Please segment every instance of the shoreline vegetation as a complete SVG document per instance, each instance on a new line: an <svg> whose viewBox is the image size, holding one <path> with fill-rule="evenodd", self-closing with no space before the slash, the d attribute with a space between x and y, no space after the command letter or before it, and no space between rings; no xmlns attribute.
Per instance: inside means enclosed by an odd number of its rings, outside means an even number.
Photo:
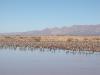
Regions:
<svg viewBox="0 0 100 75"><path fill-rule="evenodd" d="M17 35L19 36L0 36L0 48L5 47L16 47L14 48L18 47L31 48L41 48L56 49L62 49L66 50L79 51L87 51L100 52L100 36L21 36Z"/></svg>

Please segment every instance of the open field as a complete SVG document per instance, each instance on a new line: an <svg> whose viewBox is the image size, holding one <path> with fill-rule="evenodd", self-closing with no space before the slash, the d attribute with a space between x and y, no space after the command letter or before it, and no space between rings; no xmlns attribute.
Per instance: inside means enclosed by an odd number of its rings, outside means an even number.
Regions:
<svg viewBox="0 0 100 75"><path fill-rule="evenodd" d="M14 46L12 47L24 47L28 48L26 47L35 48L45 48L54 49L58 49L73 50L83 50L96 51L100 51L100 36L0 36L0 47L6 47L6 46L10 47Z"/></svg>

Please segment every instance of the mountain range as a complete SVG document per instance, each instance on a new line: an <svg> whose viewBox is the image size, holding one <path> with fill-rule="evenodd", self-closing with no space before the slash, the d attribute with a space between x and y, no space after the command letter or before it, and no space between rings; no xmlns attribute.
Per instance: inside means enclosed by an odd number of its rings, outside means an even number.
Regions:
<svg viewBox="0 0 100 75"><path fill-rule="evenodd" d="M5 34L2 33L1 35L82 35L80 36L84 35L88 36L87 35L99 36L100 34L100 24L96 24L98 25L74 25L70 27L65 27L67 26L60 28L56 27L52 28L48 28L41 30L37 30L24 32L10 33L3 33Z"/></svg>

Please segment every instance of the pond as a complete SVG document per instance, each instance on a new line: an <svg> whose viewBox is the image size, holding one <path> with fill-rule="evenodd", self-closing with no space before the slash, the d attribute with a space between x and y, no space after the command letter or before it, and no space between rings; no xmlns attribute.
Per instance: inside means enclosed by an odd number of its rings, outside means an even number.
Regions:
<svg viewBox="0 0 100 75"><path fill-rule="evenodd" d="M79 51L62 50L58 50L42 49L23 49L19 48L15 49L11 48L3 48L1 49L0 50L0 75L100 75L100 53L98 52L92 52L84 51L78 52Z"/></svg>

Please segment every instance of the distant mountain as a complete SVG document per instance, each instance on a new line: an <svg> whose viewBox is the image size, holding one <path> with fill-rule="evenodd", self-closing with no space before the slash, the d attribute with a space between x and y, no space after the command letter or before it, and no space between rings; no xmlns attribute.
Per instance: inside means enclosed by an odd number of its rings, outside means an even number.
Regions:
<svg viewBox="0 0 100 75"><path fill-rule="evenodd" d="M99 36L100 34L100 24L96 25L74 25L70 27L66 27L58 28L57 27L53 28L48 28L38 31L40 30L35 31L31 31L18 33L12 33L8 35L90 35Z"/></svg>

